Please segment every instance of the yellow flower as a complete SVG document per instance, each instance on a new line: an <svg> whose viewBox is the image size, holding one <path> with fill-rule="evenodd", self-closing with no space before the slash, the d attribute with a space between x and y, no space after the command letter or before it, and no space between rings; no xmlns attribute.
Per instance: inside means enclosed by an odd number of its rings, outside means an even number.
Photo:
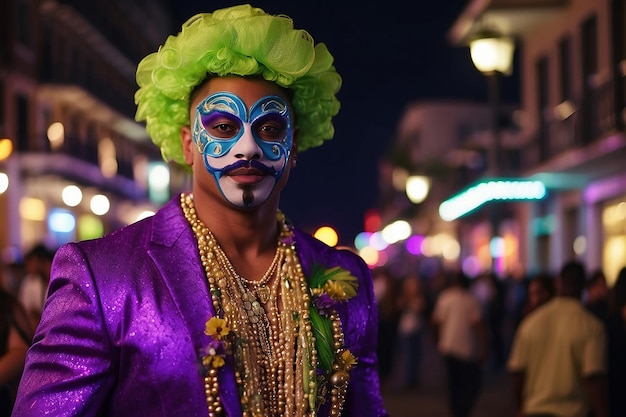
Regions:
<svg viewBox="0 0 626 417"><path fill-rule="evenodd" d="M343 286L339 282L328 280L324 285L324 289L331 298L336 301L341 301L346 300L349 298L346 293Z"/></svg>
<svg viewBox="0 0 626 417"><path fill-rule="evenodd" d="M222 319L218 317L211 317L206 323L205 335L211 336L218 340L220 340L224 337L228 335L230 330L225 319Z"/></svg>
<svg viewBox="0 0 626 417"><path fill-rule="evenodd" d="M205 367L211 367L216 369L222 367L225 363L225 359L221 356L205 356L202 358L202 362Z"/></svg>
<svg viewBox="0 0 626 417"><path fill-rule="evenodd" d="M346 349L341 353L340 360L343 369L347 371L348 370L350 370L353 366L357 364L357 361L355 357L350 351L351 350Z"/></svg>

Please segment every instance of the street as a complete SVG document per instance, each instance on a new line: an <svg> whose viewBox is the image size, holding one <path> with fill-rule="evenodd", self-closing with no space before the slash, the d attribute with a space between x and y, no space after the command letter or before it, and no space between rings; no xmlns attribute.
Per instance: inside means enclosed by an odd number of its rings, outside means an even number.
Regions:
<svg viewBox="0 0 626 417"><path fill-rule="evenodd" d="M442 359L435 350L430 334L427 333L424 338L424 347L420 387L409 390L402 390L393 388L393 382L391 387L383 388L383 396L386 408L389 413L390 417L451 417L447 404L447 396L445 382L445 372ZM487 365L485 368L483 389L471 417L514 417L514 408L512 400L512 393L508 376L504 371L490 371ZM398 369L403 365L399 364L394 368Z"/></svg>

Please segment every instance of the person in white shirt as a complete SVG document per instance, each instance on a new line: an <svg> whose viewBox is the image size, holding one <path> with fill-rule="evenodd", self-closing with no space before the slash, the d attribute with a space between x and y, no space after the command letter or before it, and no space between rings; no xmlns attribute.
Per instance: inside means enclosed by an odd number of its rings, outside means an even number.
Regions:
<svg viewBox="0 0 626 417"><path fill-rule="evenodd" d="M597 417L607 417L606 356L606 336L603 323L587 310L580 300L585 284L585 272L583 264L572 260L563 266L556 282L557 296L534 310L522 320L516 333L507 366L512 378L518 417L586 417L590 415Z"/></svg>
<svg viewBox="0 0 626 417"><path fill-rule="evenodd" d="M482 388L482 365L487 356L487 344L485 326L479 301L473 293L468 290L469 280L462 271L458 271L452 277L451 285L440 294L436 302L432 317L434 333L438 350L445 360L450 408L453 417L469 417Z"/></svg>

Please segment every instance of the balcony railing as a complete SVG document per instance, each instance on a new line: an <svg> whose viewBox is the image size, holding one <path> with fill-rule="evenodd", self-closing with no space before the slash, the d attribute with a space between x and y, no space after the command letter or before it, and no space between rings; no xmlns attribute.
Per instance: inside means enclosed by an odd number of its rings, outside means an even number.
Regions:
<svg viewBox="0 0 626 417"><path fill-rule="evenodd" d="M621 114L622 109L618 109L615 102L615 94L613 78L608 77L598 82L598 76L595 82L591 84L581 100L562 103L543 112L544 116L540 122L535 138L524 151L524 169L531 169L539 164L543 164L570 150L583 147L606 137L617 130L616 115Z"/></svg>

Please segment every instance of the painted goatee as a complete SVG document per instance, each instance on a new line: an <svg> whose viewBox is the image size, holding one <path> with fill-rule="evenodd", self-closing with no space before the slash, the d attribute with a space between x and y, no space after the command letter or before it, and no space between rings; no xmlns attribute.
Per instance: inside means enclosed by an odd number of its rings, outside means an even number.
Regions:
<svg viewBox="0 0 626 417"><path fill-rule="evenodd" d="M254 196L250 188L251 187L244 186L243 189L243 202L245 206L250 206L254 201Z"/></svg>

